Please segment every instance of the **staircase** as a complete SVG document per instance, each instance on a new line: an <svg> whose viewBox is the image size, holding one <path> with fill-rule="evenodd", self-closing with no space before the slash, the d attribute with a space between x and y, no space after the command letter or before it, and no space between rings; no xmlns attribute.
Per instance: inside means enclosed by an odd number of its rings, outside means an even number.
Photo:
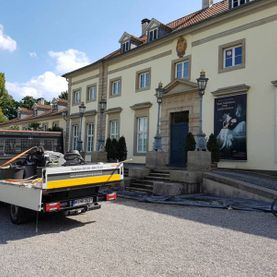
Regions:
<svg viewBox="0 0 277 277"><path fill-rule="evenodd" d="M149 173L150 174L142 179L135 179L131 180L130 184L126 187L126 190L131 191L141 192L145 193L152 194L154 182L170 182L169 173L169 171L163 170L153 170Z"/></svg>

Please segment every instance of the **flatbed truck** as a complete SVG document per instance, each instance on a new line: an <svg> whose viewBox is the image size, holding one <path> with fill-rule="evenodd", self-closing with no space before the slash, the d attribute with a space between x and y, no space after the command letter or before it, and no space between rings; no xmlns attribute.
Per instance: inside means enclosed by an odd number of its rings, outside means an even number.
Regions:
<svg viewBox="0 0 277 277"><path fill-rule="evenodd" d="M89 210L98 209L102 206L98 203L107 200L115 200L116 193L103 194L98 191L102 187L121 183L124 177L123 163L109 163L83 164L60 166L48 166L45 162L45 152L42 150L35 149L28 151L24 160L21 166L14 166L10 162L8 167L5 165L0 168L0 201L10 205L10 218L13 224L22 224L31 213L41 213L64 212L84 212ZM14 178L7 178L9 174L4 169L11 171ZM23 170L23 179L18 172ZM31 161L31 165L27 163L25 161ZM41 166L41 159L43 161Z"/></svg>

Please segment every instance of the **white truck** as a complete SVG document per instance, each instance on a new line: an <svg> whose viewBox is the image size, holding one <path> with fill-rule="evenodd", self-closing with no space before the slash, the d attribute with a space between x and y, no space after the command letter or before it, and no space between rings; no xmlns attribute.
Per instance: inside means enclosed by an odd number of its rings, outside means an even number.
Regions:
<svg viewBox="0 0 277 277"><path fill-rule="evenodd" d="M10 219L15 224L23 223L30 214L36 212L37 214L42 213L77 211L83 212L101 207L98 201L109 200L114 200L116 197L116 193L104 194L99 193L99 188L104 186L121 183L124 177L123 163L108 163L86 164L82 158L77 152L64 155L54 152L45 151L40 147L33 147L3 164L0 168L0 201L10 205Z"/></svg>

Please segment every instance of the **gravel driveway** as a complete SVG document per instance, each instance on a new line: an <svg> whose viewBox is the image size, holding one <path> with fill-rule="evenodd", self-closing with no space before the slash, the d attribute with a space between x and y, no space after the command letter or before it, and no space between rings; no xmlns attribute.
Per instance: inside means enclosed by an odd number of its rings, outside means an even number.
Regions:
<svg viewBox="0 0 277 277"><path fill-rule="evenodd" d="M15 226L10 223L6 208L0 207L0 276L111 276L129 277L138 276L255 276L277 276L277 219L270 214L229 210L183 207L141 203L128 200L121 199L114 203L104 203L101 209L76 216L64 217L56 215L45 217L40 220L38 234L34 234L35 224L31 223L19 226Z"/></svg>

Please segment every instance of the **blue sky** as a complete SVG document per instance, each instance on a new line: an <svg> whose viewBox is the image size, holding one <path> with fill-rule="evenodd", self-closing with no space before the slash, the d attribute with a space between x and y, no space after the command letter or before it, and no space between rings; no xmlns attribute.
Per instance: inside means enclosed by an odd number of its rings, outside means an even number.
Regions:
<svg viewBox="0 0 277 277"><path fill-rule="evenodd" d="M17 100L28 94L37 97L44 97L49 100L58 95L61 91L66 90L66 82L60 75L95 61L107 54L119 48L119 40L124 31L139 37L141 30L140 22L144 18L155 18L161 22L166 23L200 9L202 0L173 0L169 1L163 0L156 1L142 0L132 1L128 0L116 1L82 0L0 0L1 11L0 20L0 72L4 72L6 76L6 85L8 90Z"/></svg>

